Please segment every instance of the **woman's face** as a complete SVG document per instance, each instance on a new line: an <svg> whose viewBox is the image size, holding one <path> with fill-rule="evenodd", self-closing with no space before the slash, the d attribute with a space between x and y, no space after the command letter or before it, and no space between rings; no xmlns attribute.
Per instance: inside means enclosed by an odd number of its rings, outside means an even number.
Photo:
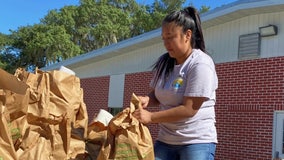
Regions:
<svg viewBox="0 0 284 160"><path fill-rule="evenodd" d="M190 44L191 32L189 29L186 33L183 32L182 27L178 26L175 23L171 22L173 23L168 23L163 25L162 28L162 37L164 44L165 47L171 57L176 59L177 63L180 64L184 62L191 52L192 48Z"/></svg>

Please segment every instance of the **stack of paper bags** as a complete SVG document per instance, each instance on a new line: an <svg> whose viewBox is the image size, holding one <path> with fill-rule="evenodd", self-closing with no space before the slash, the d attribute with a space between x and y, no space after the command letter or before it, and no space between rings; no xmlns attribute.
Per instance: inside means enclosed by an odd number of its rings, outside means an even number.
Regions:
<svg viewBox="0 0 284 160"><path fill-rule="evenodd" d="M37 69L34 74L20 68L12 75L0 69L0 102L1 106L0 123L1 130L0 141L0 159L15 160L19 159L24 160L55 159L53 160L64 159L81 159L85 153L85 140L87 136L87 132L88 120L86 106L83 101L83 91L80 87L80 79L73 74L57 70L45 72Z"/></svg>

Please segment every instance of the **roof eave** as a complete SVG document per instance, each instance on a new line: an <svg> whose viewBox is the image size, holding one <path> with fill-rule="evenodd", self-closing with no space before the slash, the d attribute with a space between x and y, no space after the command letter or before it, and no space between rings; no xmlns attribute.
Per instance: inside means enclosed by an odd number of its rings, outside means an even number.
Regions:
<svg viewBox="0 0 284 160"><path fill-rule="evenodd" d="M122 41L118 43L107 46L78 56L65 60L49 66L41 68L43 70L49 70L58 69L62 66L69 68L80 67L78 66L85 65L91 63L93 63L104 59L109 58L123 54L133 50L140 49L145 46L153 45L154 44L159 40L161 40L160 35L161 31L160 27L159 29L154 30L135 37Z"/></svg>
<svg viewBox="0 0 284 160"><path fill-rule="evenodd" d="M243 17L251 15L259 14L276 12L284 10L284 2L279 0L240 0L214 9L201 15L202 27L205 29L209 27L210 27L224 23Z"/></svg>

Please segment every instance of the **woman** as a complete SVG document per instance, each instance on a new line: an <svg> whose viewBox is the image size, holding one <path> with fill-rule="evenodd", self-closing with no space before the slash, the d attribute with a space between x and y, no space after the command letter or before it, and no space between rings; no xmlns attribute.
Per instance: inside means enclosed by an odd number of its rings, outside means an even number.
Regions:
<svg viewBox="0 0 284 160"><path fill-rule="evenodd" d="M215 92L218 86L218 81L213 60L206 54L205 45L201 28L200 18L198 13L194 7L188 7L180 11L175 11L166 16L162 24L162 37L165 47L168 52L162 55L154 65L153 68L155 74L151 83L153 90L146 96L139 96L142 103L142 109L137 109L133 115L141 122L145 124L152 123L159 123L160 129L157 139L154 146L155 156L155 160L212 160L214 159L217 140L217 136L215 124L215 112L214 108L215 102ZM149 112L144 108L152 106L160 106L161 110L157 112Z"/></svg>

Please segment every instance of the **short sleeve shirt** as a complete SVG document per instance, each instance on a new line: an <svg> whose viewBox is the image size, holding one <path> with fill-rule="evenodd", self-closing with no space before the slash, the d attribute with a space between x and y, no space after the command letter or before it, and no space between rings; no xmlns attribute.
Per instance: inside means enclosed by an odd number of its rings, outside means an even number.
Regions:
<svg viewBox="0 0 284 160"><path fill-rule="evenodd" d="M178 145L200 143L217 143L217 136L215 124L215 109L214 109L216 98L216 90L218 86L218 80L215 68L215 64L210 56L198 49L193 49L193 51L183 64L175 65L173 71L165 80L163 77L159 79L155 87L155 95L161 105L161 110L165 110L182 104L184 96L193 97L206 97L207 100L203 103L199 110L193 117L170 123L160 123L160 129L157 140L170 144Z"/></svg>

